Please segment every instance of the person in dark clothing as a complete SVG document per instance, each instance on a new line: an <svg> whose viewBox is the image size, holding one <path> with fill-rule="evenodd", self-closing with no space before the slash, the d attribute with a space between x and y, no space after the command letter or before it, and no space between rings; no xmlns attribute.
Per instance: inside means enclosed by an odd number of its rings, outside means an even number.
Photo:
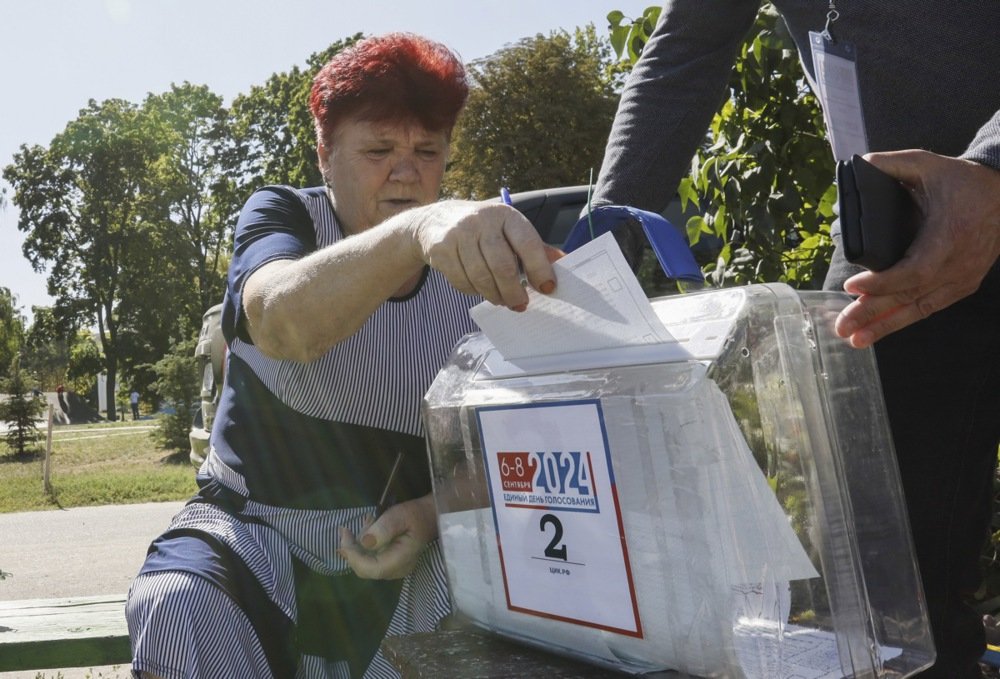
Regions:
<svg viewBox="0 0 1000 679"><path fill-rule="evenodd" d="M832 233L836 249L824 287L857 296L836 321L837 332L858 348L874 344L938 657L935 666L920 676L959 679L981 676L978 661L984 650L983 624L964 600L980 583L978 558L988 530L1000 427L1000 86L1000 2L977 0L944 6L929 0L895 3L882 0L818 1L774 0L793 37L814 90L822 92L828 73L816 68L812 43L827 28L829 41L854 47L858 110L846 115L842 106L824 106L837 158L856 152L908 185L922 209L918 237L901 262L881 272L863 271L845 262L837 226ZM724 94L736 51L761 6L759 0L676 1L666 3L657 26L627 82L609 140L592 204L621 204L659 212L672 195ZM847 115L863 121L861 133L851 141Z"/></svg>

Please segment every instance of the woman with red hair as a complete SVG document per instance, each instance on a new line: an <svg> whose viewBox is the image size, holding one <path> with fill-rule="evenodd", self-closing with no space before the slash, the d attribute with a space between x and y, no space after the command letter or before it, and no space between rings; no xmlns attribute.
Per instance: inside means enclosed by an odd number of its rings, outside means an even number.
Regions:
<svg viewBox="0 0 1000 679"><path fill-rule="evenodd" d="M548 251L527 219L501 203L437 202L451 131L468 93L462 63L444 46L410 34L393 34L363 40L337 54L316 76L310 97L324 186L302 190L278 185L260 189L247 201L237 225L221 322L229 346L227 378L217 411L209 455L198 474L199 492L153 544L130 592L127 608L135 672L149 677L396 677L397 673L377 652L384 635L431 631L450 610L419 410L421 398L457 339L474 328L467 310L483 298L518 310L527 304L518 263L534 288L549 293L555 284Z"/></svg>

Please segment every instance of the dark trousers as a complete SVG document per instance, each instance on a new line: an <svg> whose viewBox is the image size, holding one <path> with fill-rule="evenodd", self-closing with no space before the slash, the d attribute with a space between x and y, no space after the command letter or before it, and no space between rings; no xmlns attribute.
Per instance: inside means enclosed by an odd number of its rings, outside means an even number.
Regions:
<svg viewBox="0 0 1000 679"><path fill-rule="evenodd" d="M963 600L980 586L980 554L988 535L992 505L992 486L1000 437L1000 266L995 266L977 293L876 343L875 350L938 658L936 665L919 677L957 679L981 676L977 663L985 644L982 620ZM830 272L836 275L836 260Z"/></svg>
<svg viewBox="0 0 1000 679"><path fill-rule="evenodd" d="M131 403L131 407L133 418L133 420L137 420L139 417L139 410L138 403Z"/></svg>

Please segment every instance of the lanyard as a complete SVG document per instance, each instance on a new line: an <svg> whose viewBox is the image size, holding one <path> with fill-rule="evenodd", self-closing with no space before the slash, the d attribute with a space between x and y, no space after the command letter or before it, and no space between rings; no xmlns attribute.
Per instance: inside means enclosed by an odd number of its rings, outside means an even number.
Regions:
<svg viewBox="0 0 1000 679"><path fill-rule="evenodd" d="M815 76L815 87L823 108L828 135L837 160L846 160L854 154L864 154L868 149L867 135L864 124L857 71L857 52L849 40L836 40L832 34L833 24L841 17L836 5L837 0L824 0L824 4L828 3L825 27L821 32L810 32L809 37Z"/></svg>
<svg viewBox="0 0 1000 679"><path fill-rule="evenodd" d="M836 9L835 0L829 0L828 10L826 16L826 21L824 29L821 34L825 39L833 42L834 40L830 29L833 23L839 19L840 15L839 11Z"/></svg>

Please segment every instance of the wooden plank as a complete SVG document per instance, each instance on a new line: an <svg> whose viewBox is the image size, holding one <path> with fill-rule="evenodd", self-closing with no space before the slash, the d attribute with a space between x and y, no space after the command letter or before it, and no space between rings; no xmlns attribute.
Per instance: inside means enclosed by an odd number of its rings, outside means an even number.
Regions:
<svg viewBox="0 0 1000 679"><path fill-rule="evenodd" d="M9 671L91 666L130 663L131 654L124 612L125 596L97 596L66 599L11 601L0 602L0 671Z"/></svg>
<svg viewBox="0 0 1000 679"><path fill-rule="evenodd" d="M548 679L609 679L623 676L621 672L598 667L517 643L472 627L390 637L382 641L381 648L387 660L400 671L403 679L466 679L471 676L480 679L508 679L512 677L544 677ZM650 679L677 679L680 675L674 672L658 672L644 675Z"/></svg>

